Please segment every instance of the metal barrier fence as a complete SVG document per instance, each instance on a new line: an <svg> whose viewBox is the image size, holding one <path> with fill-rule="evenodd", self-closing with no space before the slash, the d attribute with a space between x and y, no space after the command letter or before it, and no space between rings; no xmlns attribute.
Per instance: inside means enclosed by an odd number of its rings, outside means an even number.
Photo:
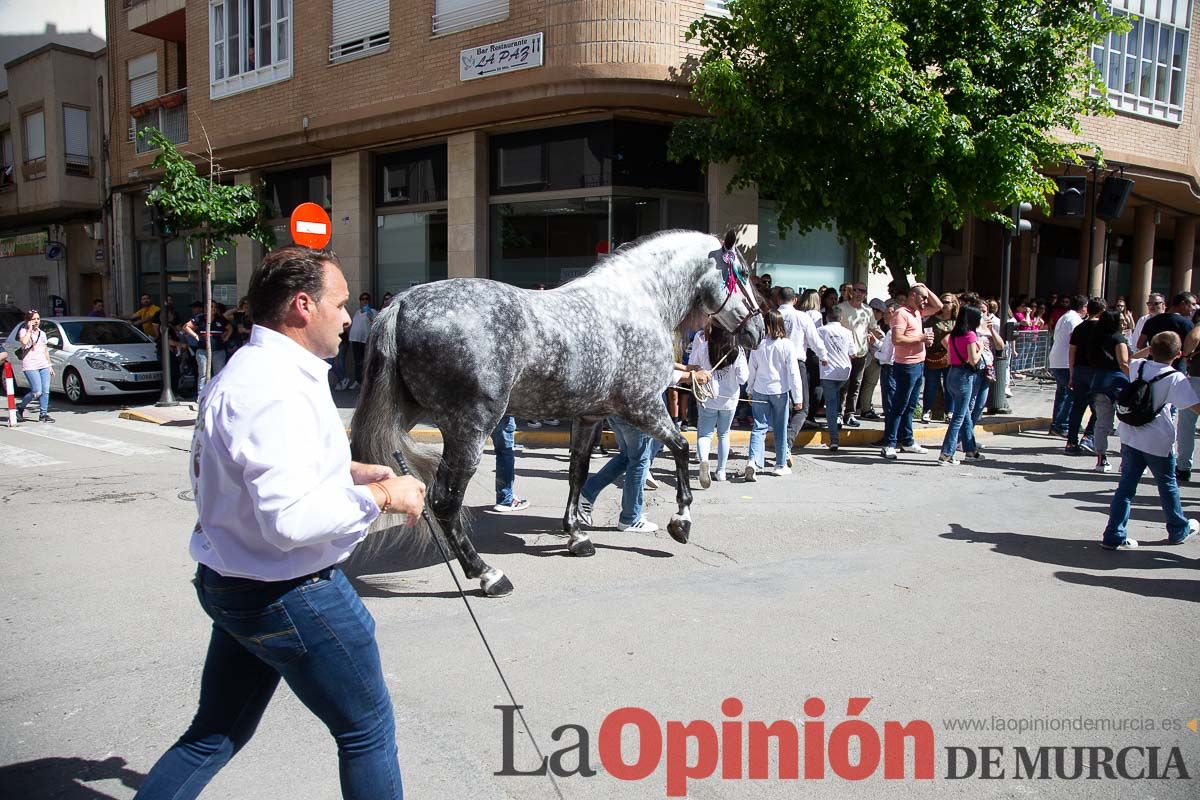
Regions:
<svg viewBox="0 0 1200 800"><path fill-rule="evenodd" d="M1010 371L1032 377L1051 379L1051 374L1048 368L1048 359L1052 341L1052 332L1045 330L1016 331L1013 346L1014 353Z"/></svg>

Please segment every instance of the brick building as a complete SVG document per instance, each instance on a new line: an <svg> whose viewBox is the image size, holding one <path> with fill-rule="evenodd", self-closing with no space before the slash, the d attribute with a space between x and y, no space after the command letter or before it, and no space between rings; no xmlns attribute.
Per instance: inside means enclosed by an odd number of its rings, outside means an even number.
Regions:
<svg viewBox="0 0 1200 800"><path fill-rule="evenodd" d="M677 76L694 49L683 39L688 23L705 13L724 13L719 0L106 0L113 110L111 138L114 250L127 304L142 290L158 292L158 252L149 232L143 201L153 155L131 137L136 129L152 124L195 153L211 145L232 181L262 183L264 198L278 211L277 230L286 240L285 216L298 202L315 201L330 210L334 248L343 261L352 291L387 292L446 276L486 276L526 286L559 284L591 266L598 253L657 229L680 226L714 230L740 225L759 267L792 286L836 284L861 271L861 258L829 232L778 239L771 204L753 192L723 193L730 172L724 165L670 164L665 152L670 123L700 111ZM1175 262L1193 259L1194 216L1200 213L1200 132L1195 113L1197 47L1191 36L1192 2L1154 0L1154 46L1164 37L1164 95L1158 100L1156 51L1145 99L1138 82L1113 89L1119 117L1087 123L1113 163L1121 163L1137 184L1124 216L1096 232L1107 290L1177 279ZM1074 288L1082 276L1080 240L1091 232L1090 222L1043 220L1021 245L1013 289L1027 292ZM975 222L951 238L933 265L936 280L946 286L996 290L999 235ZM244 241L216 269L217 300L234 301L261 254ZM179 303L196 295L197 268L179 242L168 250L169 287Z"/></svg>

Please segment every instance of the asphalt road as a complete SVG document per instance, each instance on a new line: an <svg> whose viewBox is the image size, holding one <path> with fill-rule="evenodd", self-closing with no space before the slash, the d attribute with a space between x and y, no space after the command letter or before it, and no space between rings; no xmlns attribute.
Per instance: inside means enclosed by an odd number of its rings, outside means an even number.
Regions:
<svg viewBox="0 0 1200 800"><path fill-rule="evenodd" d="M560 725L582 726L593 776L558 780L566 798L647 798L667 795L667 753L642 780L620 780L600 762L602 722L618 708L639 707L652 714L675 766L706 757L702 726L683 757L674 721L706 721L721 735L723 722L824 722L825 777L781 781L772 745L768 780L720 778L722 766L737 775L736 735L724 736L715 777L686 783L692 798L909 798L913 797L1196 798L1200 737L1185 725L1200 715L1195 665L1200 637L1200 541L1168 548L1152 486L1144 481L1130 533L1148 546L1139 552L1110 554L1097 546L1115 476L1088 473L1089 460L1060 456L1061 440L1024 433L984 439L990 460L954 469L937 467L933 453L884 464L873 450L806 451L792 476L697 490L692 543L681 546L667 536L596 531L597 557L570 559L558 531L565 497L566 452L530 449L518 454L518 492L533 502L524 514L494 515L490 454L468 493L479 548L517 587L508 599L471 601L545 753L577 744L578 728L550 737ZM208 624L194 597L186 541L195 517L185 470L189 431L118 420L109 407L55 412L59 424L0 430L0 605L0 796L7 798L129 798L158 755L185 729L194 710ZM503 690L437 552L399 551L350 570L374 617L396 715L406 790L410 798L551 798L547 778L503 776ZM283 687L253 740L213 782L204 797L272 800L338 797L335 747L318 722ZM848 700L871 698L858 716L882 737L886 722L928 721L935 777L915 780L911 745L903 779L886 781L882 765L862 781L840 777L834 751L844 753ZM1016 779L1018 748L1063 747L1069 774L1076 747L1129 748L1127 771L1145 768L1151 747L1166 780L1057 778L1051 750L1047 780ZM949 748L1004 747L992 755L1006 777L950 779ZM647 493L649 517L664 526L673 508L673 490ZM614 486L600 496L596 523L615 526L620 493ZM528 770L536 760L517 725L513 766ZM623 753L628 764L637 761L635 728L626 727ZM1185 511L1200 516L1200 489L1184 488ZM728 697L739 698L743 712L722 713ZM968 718L990 730L950 730ZM824 700L824 715L804 706L813 696ZM1039 731L994 730L1008 721ZM858 739L851 739L849 763L859 762ZM955 750L958 775L967 756Z"/></svg>

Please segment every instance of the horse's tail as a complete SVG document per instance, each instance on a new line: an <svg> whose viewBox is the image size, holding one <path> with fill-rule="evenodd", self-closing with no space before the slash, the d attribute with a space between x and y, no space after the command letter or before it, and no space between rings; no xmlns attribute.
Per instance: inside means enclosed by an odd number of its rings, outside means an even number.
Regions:
<svg viewBox="0 0 1200 800"><path fill-rule="evenodd" d="M418 443L408 432L416 422L417 408L410 395L399 368L397 333L399 313L399 305L393 304L379 314L371 330L365 350L367 355L358 403L351 422L351 449L355 461L390 466L399 473L399 467L393 454L398 451L403 455L410 473L428 487L432 487L441 455L438 449ZM405 526L397 526L393 516L380 516L373 528L374 533L358 548L365 558L396 545L423 550L431 545L428 529L419 519L411 519Z"/></svg>

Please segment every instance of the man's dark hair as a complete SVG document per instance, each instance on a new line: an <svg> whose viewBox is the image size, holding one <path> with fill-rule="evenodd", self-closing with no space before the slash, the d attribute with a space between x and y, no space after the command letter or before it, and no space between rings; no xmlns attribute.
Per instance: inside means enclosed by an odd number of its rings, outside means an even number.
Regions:
<svg viewBox="0 0 1200 800"><path fill-rule="evenodd" d="M1107 303L1105 299L1097 296L1090 299L1087 304L1087 317L1093 317L1103 312L1107 307Z"/></svg>
<svg viewBox="0 0 1200 800"><path fill-rule="evenodd" d="M288 307L297 294L304 293L319 301L324 288L325 264L330 263L340 268L340 261L334 253L298 246L289 246L269 252L251 276L247 298L251 315L257 322L270 326L281 324Z"/></svg>
<svg viewBox="0 0 1200 800"><path fill-rule="evenodd" d="M97 304L98 303L103 303L103 299L97 298L93 300L93 305Z"/></svg>
<svg viewBox="0 0 1200 800"><path fill-rule="evenodd" d="M1121 328L1121 313L1115 306L1102 311L1098 319L1098 329L1101 333L1108 334L1119 333Z"/></svg>
<svg viewBox="0 0 1200 800"><path fill-rule="evenodd" d="M1172 307L1176 307L1184 303L1189 302L1195 305L1196 297L1192 292L1183 291L1178 293L1172 297L1171 304Z"/></svg>
<svg viewBox="0 0 1200 800"><path fill-rule="evenodd" d="M1081 294L1076 294L1070 298L1070 309L1078 312L1086 309L1089 301L1085 295Z"/></svg>
<svg viewBox="0 0 1200 800"><path fill-rule="evenodd" d="M789 287L779 287L777 291L780 302L785 303L792 303L796 296L794 290Z"/></svg>

